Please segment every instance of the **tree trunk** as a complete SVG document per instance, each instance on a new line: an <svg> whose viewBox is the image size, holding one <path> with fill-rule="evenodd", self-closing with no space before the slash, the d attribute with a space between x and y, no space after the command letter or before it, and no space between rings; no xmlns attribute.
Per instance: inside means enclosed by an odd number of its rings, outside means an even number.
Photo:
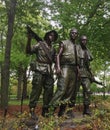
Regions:
<svg viewBox="0 0 110 130"><path fill-rule="evenodd" d="M26 67L23 72L23 92L22 90L23 94L23 98L26 99L28 95L27 94L27 76L26 71L27 73L27 67Z"/></svg>
<svg viewBox="0 0 110 130"><path fill-rule="evenodd" d="M21 98L21 91L22 85L23 75L23 71L21 63L18 68L18 80L17 93L17 99L20 100Z"/></svg>
<svg viewBox="0 0 110 130"><path fill-rule="evenodd" d="M27 78L26 71L27 73L27 68L24 68L23 70L22 65L20 65L18 69L18 81L17 94L17 98L18 100L21 99L22 96L24 100L25 99L27 98Z"/></svg>
<svg viewBox="0 0 110 130"><path fill-rule="evenodd" d="M11 49L11 45L13 34L13 30L14 22L15 14L16 4L17 0L12 0L8 1L5 1L7 11L8 21L8 26L7 37L6 42L5 55L3 67L3 71L2 69L3 72L2 79L1 83L2 81L1 92L1 106L4 110L5 109L8 107L8 93L9 85L10 69L10 57Z"/></svg>

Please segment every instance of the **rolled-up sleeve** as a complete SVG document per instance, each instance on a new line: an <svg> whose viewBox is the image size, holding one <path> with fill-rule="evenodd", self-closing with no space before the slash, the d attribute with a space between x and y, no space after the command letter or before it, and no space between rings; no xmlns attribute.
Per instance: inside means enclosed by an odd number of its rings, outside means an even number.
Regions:
<svg viewBox="0 0 110 130"><path fill-rule="evenodd" d="M32 46L31 51L32 53L36 53L38 49L39 45L40 44L37 44Z"/></svg>

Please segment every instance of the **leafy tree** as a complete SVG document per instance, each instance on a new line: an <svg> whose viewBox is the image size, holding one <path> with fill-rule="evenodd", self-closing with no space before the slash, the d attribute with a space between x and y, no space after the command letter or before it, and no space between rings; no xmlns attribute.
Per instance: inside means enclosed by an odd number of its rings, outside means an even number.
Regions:
<svg viewBox="0 0 110 130"><path fill-rule="evenodd" d="M56 26L59 27L59 33L61 37L59 38L64 39L68 38L68 33L70 28L75 27L79 30L79 36L83 34L87 35L88 39L88 46L93 54L94 60L92 63L92 67L94 71L95 75L96 75L101 72L100 71L105 63L106 62L110 62L110 58L109 53L110 48L109 43L110 39L109 34L110 36L110 7L109 9L110 2L107 0L86 0L82 2L82 0L60 0L62 1L56 0L57 1L50 0L50 3L46 5L48 9L49 9L51 13L49 13L49 19L51 16L51 20L53 20ZM48 16L48 12L44 12L44 16Z"/></svg>
<svg viewBox="0 0 110 130"><path fill-rule="evenodd" d="M16 15L15 19L11 18L9 18L9 23L14 24L12 25L11 26L11 30L9 26L10 31L14 31L13 32L13 40L12 37L11 32L9 32L9 34L7 38L7 42L6 47L5 44L4 45L6 38L2 40L3 45L0 46L2 49L0 55L1 55L0 57L3 57L5 48L6 48L6 54L4 62L5 63L3 67L5 68L0 70L5 70L2 75L2 79L1 84L2 82L1 89L1 104L4 106L2 107L7 106L8 98L8 91L10 74L7 74L10 72L11 74L15 73L16 74L16 78L19 79L18 82L18 92L17 97L20 98L21 96L22 82L23 80L23 84L26 88L26 81L27 80L26 76L27 72L26 74L27 69L30 59L25 53L26 35L26 25L27 25L31 26L33 30L39 34L39 35L43 37L46 31L52 28L50 26L48 21L42 17L42 13L41 11L43 7L42 6L42 2L40 1L37 2L35 1L32 2L31 0L27 1L23 1L19 0L17 2L16 11ZM7 27L8 27L6 22L2 23L3 19L5 21L4 17L5 18L8 19L7 11L11 16L14 13L15 16L15 10L13 7L9 7L9 5L13 6L15 1L5 1L5 0L1 2L1 8L0 8L3 16L4 16L2 21L0 22L3 24L4 24L3 32L4 34L4 29L5 27L7 31ZM6 103L4 102L4 98L7 97ZM7 82L3 82L5 81L4 77L9 81ZM6 87L5 86L4 88L4 83L7 83ZM6 92L4 93L2 92L6 89ZM6 33L2 36L5 37ZM11 36L11 37L9 40L8 37ZM10 47L7 47L7 43L9 46ZM3 62L3 58L1 58L2 60ZM25 88L25 93L26 91L26 89ZM32 42L35 43L35 42L36 41ZM14 25L14 29L13 27ZM5 76L4 74L5 72ZM6 77L7 75L7 79ZM2 29L2 26L1 27Z"/></svg>
<svg viewBox="0 0 110 130"><path fill-rule="evenodd" d="M8 105L8 96L9 80L10 71L9 73L10 64L10 60L11 48L11 43L13 35L13 29L15 14L16 6L16 2L18 1L14 0L9 0L11 1L4 1L6 5L7 12L8 24L7 36L6 41L6 45L5 54L3 67L2 78L1 94L1 106L2 108L6 108Z"/></svg>

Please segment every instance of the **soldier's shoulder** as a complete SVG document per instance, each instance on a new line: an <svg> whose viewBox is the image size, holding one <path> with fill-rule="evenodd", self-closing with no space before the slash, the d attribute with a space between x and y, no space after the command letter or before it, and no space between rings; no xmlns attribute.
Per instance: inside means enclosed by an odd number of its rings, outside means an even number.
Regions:
<svg viewBox="0 0 110 130"><path fill-rule="evenodd" d="M67 39L68 40L64 40L61 42L65 44L71 41Z"/></svg>
<svg viewBox="0 0 110 130"><path fill-rule="evenodd" d="M77 48L82 49L81 45L80 44L76 44Z"/></svg>

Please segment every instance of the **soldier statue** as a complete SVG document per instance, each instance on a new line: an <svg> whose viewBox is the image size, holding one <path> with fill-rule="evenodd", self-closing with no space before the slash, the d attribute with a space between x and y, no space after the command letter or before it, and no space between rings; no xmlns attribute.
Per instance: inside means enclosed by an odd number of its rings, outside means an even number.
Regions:
<svg viewBox="0 0 110 130"><path fill-rule="evenodd" d="M91 97L92 91L91 93L90 87L93 80L94 82L94 77L91 70L90 63L93 59L93 56L92 56L90 51L87 47L87 36L83 35L82 35L80 39L80 44L82 49L81 53L80 64L80 71L81 83L83 90L83 99L84 97L83 104L84 106L83 115L91 115L90 106L89 108L90 104Z"/></svg>
<svg viewBox="0 0 110 130"><path fill-rule="evenodd" d="M57 89L50 103L50 104L54 106L54 110L57 106L60 106L60 110L59 111L58 116L62 116L65 112L65 110L67 105L67 103L70 108L73 108L72 101L73 100L70 100L74 91L75 91L77 74L76 74L78 70L79 65L80 53L80 45L75 42L78 35L78 32L76 28L72 28L69 33L70 39L68 40L61 41L60 45L59 46L59 50L56 59L56 72L58 77L57 88ZM69 116L74 117L74 114L72 110L70 111L68 111L67 114Z"/></svg>
<svg viewBox="0 0 110 130"><path fill-rule="evenodd" d="M33 72L32 89L32 93L31 91L30 97L29 106L32 119L38 119L38 117L35 113L35 109L42 91L43 88L43 103L42 112L42 116L47 116L49 106L48 106L53 95L53 90L54 82L52 70L52 63L54 62L55 54L55 50L52 45L52 43L53 43L57 40L58 36L57 32L54 30L52 30L46 33L44 37L44 40L40 39L38 39L37 35L31 31L29 27L28 30L28 39L26 47L26 53L31 55L34 54L36 55L36 59L35 66ZM39 42L31 47L31 39L34 38Z"/></svg>

